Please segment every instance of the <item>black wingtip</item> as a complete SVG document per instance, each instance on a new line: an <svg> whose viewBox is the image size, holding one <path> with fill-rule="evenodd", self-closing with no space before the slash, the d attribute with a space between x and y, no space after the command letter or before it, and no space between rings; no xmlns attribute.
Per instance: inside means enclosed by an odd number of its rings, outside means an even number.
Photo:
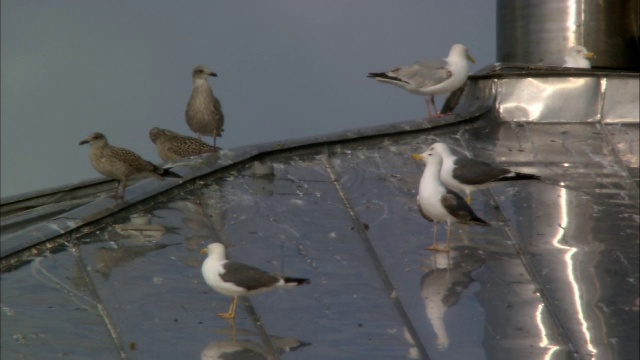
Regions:
<svg viewBox="0 0 640 360"><path fill-rule="evenodd" d="M505 177L505 180L509 181L518 180L541 180L541 177L537 175L533 174L524 173L518 172L513 172L513 174L514 175Z"/></svg>
<svg viewBox="0 0 640 360"><path fill-rule="evenodd" d="M488 222L476 216L475 218L471 219L471 223L472 221L475 225L486 226L491 226L491 223Z"/></svg>
<svg viewBox="0 0 640 360"><path fill-rule="evenodd" d="M370 73L366 76L369 78L376 78L390 80L398 81L400 80L396 78L388 75L388 74L381 72L379 73Z"/></svg>
<svg viewBox="0 0 640 360"><path fill-rule="evenodd" d="M163 170L161 174L161 176L165 177L174 178L183 178L182 176L170 170L170 168L163 168Z"/></svg>
<svg viewBox="0 0 640 360"><path fill-rule="evenodd" d="M305 284L310 284L310 280L305 278L293 278L287 277L285 278L284 279L285 283L290 284L296 283L294 284L297 286Z"/></svg>
<svg viewBox="0 0 640 360"><path fill-rule="evenodd" d="M397 77L389 75L388 73L370 73L366 76L369 78L373 78L377 80L386 81L388 82L407 83L407 82Z"/></svg>

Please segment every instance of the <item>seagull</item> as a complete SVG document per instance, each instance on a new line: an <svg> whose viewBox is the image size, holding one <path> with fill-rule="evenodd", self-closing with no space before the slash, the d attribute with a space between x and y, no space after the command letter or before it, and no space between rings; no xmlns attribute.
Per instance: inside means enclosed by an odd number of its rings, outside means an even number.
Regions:
<svg viewBox="0 0 640 360"><path fill-rule="evenodd" d="M149 136L151 140L156 146L159 156L162 160L167 162L172 161L176 161L185 158L200 155L206 153L215 153L217 148L206 143L199 139L188 136L185 136L169 130L155 127L149 131Z"/></svg>
<svg viewBox="0 0 640 360"><path fill-rule="evenodd" d="M568 48L567 54L564 58L564 63L563 67L584 68L591 68L591 64L589 60L595 58L594 53L588 52L586 48L580 45L576 45Z"/></svg>
<svg viewBox="0 0 640 360"><path fill-rule="evenodd" d="M192 72L193 88L185 113L186 121L190 129L197 134L199 139L203 136L212 136L214 141L212 145L216 146L216 138L222 136L224 121L224 114L223 114L220 101L214 96L212 89L207 80L209 76L217 77L217 74L211 71L205 65L197 65Z"/></svg>
<svg viewBox="0 0 640 360"><path fill-rule="evenodd" d="M475 282L471 274L486 262L479 248L472 246L460 246L448 253L434 253L431 266L422 277L420 283L420 294L424 301L426 317L431 324L436 335L436 343L439 350L446 350L451 342L447 329L447 312L458 303L469 286Z"/></svg>
<svg viewBox="0 0 640 360"><path fill-rule="evenodd" d="M439 114L435 104L434 95L451 93L464 85L467 79L469 71L468 60L475 64L474 58L468 54L468 50L465 45L458 44L454 44L451 49L447 58L443 59L436 59L424 60L407 67L398 67L390 71L377 73L369 73L368 76L382 82L393 84L406 90L414 94L427 96L427 111L429 118L444 116L448 114ZM432 116L429 100L436 114Z"/></svg>
<svg viewBox="0 0 640 360"><path fill-rule="evenodd" d="M441 181L449 188L466 193L467 197L467 203L471 203L471 193L475 190L486 188L499 182L505 181L528 180L541 180L540 176L532 174L518 172L483 161L470 158L463 156L456 156L452 154L448 146L443 143L435 143L430 146L428 150L439 154L443 160L443 164L440 176Z"/></svg>
<svg viewBox="0 0 640 360"><path fill-rule="evenodd" d="M221 243L213 243L201 250L200 254L208 254L201 268L203 277L208 286L220 293L234 298L227 313L221 313L217 314L220 318L231 319L235 318L235 313L238 297L263 292L277 287L288 288L310 283L309 279L285 277L274 275L252 266L237 262L230 261L226 259L225 248Z"/></svg>
<svg viewBox="0 0 640 360"><path fill-rule="evenodd" d="M490 226L490 223L478 217L471 208L460 195L444 186L440 179L440 173L443 161L442 157L435 151L428 150L421 154L414 154L412 158L424 162L426 166L420 181L419 190L417 198L418 208L421 215L427 220L434 222L434 244L426 248L427 250L448 252L450 249L451 224L454 222L465 223L470 223L478 225ZM440 248L437 243L437 223L446 221L448 226L447 233L447 244L445 248Z"/></svg>
<svg viewBox="0 0 640 360"><path fill-rule="evenodd" d="M90 135L79 143L79 145L90 144L90 160L92 165L96 171L105 176L109 177L118 181L116 188L115 199L124 198L127 178L138 175L152 176L163 181L165 177L178 178L182 178L182 176L166 168L161 168L144 159L132 151L124 148L116 147L110 145L105 135L99 132L95 132ZM118 196L120 184L122 182L122 196Z"/></svg>

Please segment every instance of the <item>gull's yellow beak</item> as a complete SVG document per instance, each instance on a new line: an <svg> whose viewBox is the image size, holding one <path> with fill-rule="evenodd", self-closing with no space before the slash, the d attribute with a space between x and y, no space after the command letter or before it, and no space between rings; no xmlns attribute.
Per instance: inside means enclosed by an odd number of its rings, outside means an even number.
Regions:
<svg viewBox="0 0 640 360"><path fill-rule="evenodd" d="M422 155L420 154L414 154L412 155L413 159L420 161L418 160L422 160L424 159Z"/></svg>
<svg viewBox="0 0 640 360"><path fill-rule="evenodd" d="M469 54L467 54L467 58L471 63L475 64L475 59Z"/></svg>
<svg viewBox="0 0 640 360"><path fill-rule="evenodd" d="M200 252L200 254L205 255L209 254L208 253L208 249L207 248L203 248Z"/></svg>
<svg viewBox="0 0 640 360"><path fill-rule="evenodd" d="M592 59L596 58L595 54L591 52L587 52L584 56L585 58Z"/></svg>

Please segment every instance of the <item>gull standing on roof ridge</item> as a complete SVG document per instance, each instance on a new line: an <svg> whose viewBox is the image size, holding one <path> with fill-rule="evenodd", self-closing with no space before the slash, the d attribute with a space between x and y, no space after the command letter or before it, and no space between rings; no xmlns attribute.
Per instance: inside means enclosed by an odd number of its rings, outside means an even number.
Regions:
<svg viewBox="0 0 640 360"><path fill-rule="evenodd" d="M196 138L179 134L170 130L154 127L149 132L149 136L151 140L156 146L159 157L165 162L176 161L184 158L201 155L207 153L215 153L218 149Z"/></svg>
<svg viewBox="0 0 640 360"><path fill-rule="evenodd" d="M433 59L420 61L412 65L404 67L398 67L390 71L377 73L369 73L368 76L382 82L393 84L406 90L414 94L427 96L426 102L427 106L427 111L429 118L443 116L448 114L439 114L435 104L434 95L445 94L451 93L465 84L469 74L469 65L467 61L468 60L475 64L474 58L470 55L466 46L459 44L455 44L451 47L448 58L442 59ZM434 110L434 114L431 113L430 102Z"/></svg>
<svg viewBox="0 0 640 360"><path fill-rule="evenodd" d="M95 132L90 135L79 143L79 145L90 144L90 158L91 164L97 172L103 175L111 178L117 180L116 192L114 198L124 198L127 179L137 175L152 176L163 181L165 177L182 178L182 176L169 170L171 168L161 168L144 159L132 151L124 148L116 147L110 145L105 135L99 132ZM120 184L122 182L122 197L118 196Z"/></svg>
<svg viewBox="0 0 640 360"><path fill-rule="evenodd" d="M217 77L217 74L211 71L204 65L197 65L192 72L193 89L186 108L185 115L187 124L192 131L198 134L198 139L202 136L212 136L214 148L216 145L216 138L222 136L224 121L224 115L222 111L221 104L217 97L214 96L213 91L208 82L208 76Z"/></svg>
<svg viewBox="0 0 640 360"><path fill-rule="evenodd" d="M201 250L201 254L209 254L203 263L201 269L204 279L208 286L220 293L234 298L227 313L221 313L217 314L220 318L234 319L238 296L245 296L254 294L277 288L290 288L310 283L309 279L278 276L246 264L227 260L224 245L220 243L213 243Z"/></svg>
<svg viewBox="0 0 640 360"><path fill-rule="evenodd" d="M495 165L485 161L474 159L464 156L454 156L446 144L442 143L433 143L428 150L438 153L442 157L443 163L440 178L445 185L455 191L464 192L467 196L467 203L471 203L471 193L476 190L487 188L497 183L507 181L530 180L541 180L540 176L531 174L513 171L509 169Z"/></svg>
<svg viewBox="0 0 640 360"><path fill-rule="evenodd" d="M465 224L469 223L486 226L490 226L490 223L478 217L471 208L460 195L444 186L440 179L440 172L442 165L442 157L435 151L428 150L421 154L414 154L412 158L424 162L426 166L420 181L417 203L420 214L427 220L434 222L434 244L426 248L427 250L448 252L450 248L451 227L452 223L456 222ZM440 248L437 243L437 223L447 221L447 244L445 248Z"/></svg>
<svg viewBox="0 0 640 360"><path fill-rule="evenodd" d="M576 45L569 48L565 57L564 58L564 63L563 67L584 68L591 68L591 64L589 60L595 58L594 53L588 52L586 48L580 45Z"/></svg>

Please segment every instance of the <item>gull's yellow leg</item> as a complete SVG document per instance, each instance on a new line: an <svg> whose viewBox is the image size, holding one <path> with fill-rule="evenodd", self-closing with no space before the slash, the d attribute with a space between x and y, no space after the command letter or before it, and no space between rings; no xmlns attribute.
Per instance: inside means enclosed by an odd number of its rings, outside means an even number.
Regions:
<svg viewBox="0 0 640 360"><path fill-rule="evenodd" d="M234 295L234 299L231 304L228 312L226 313L218 313L217 315L221 318L227 319L231 319L235 318L235 313L238 297Z"/></svg>
<svg viewBox="0 0 640 360"><path fill-rule="evenodd" d="M426 250L439 251L439 248L437 242L437 222L434 222L434 229L433 244L430 246L425 248Z"/></svg>
<svg viewBox="0 0 640 360"><path fill-rule="evenodd" d="M471 205L472 199L471 194L468 194L467 198L467 202L470 206Z"/></svg>
<svg viewBox="0 0 640 360"><path fill-rule="evenodd" d="M437 245L435 242L433 246L427 248L428 250L440 252L447 252L447 254L450 250L449 243L450 245L450 224L448 224L447 238L447 242L446 247L442 248L437 246Z"/></svg>
<svg viewBox="0 0 640 360"><path fill-rule="evenodd" d="M451 228L451 223L448 222L447 227L447 240L446 247L439 250L439 251L446 252L448 253L450 250L450 246Z"/></svg>

